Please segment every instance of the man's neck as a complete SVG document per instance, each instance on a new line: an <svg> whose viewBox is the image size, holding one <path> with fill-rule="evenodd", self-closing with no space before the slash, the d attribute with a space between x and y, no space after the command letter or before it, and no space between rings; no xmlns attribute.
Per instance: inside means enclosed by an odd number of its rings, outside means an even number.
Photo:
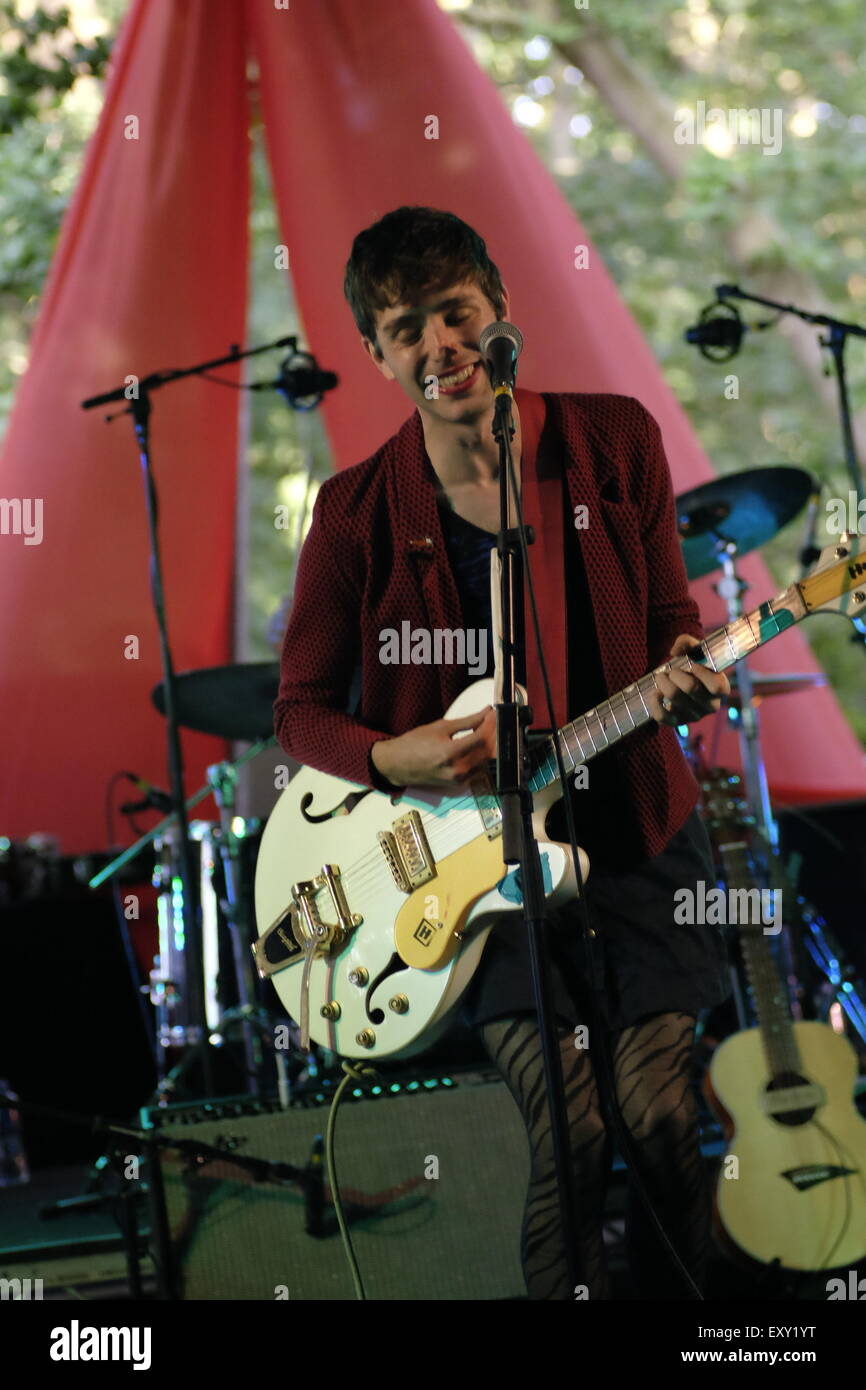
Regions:
<svg viewBox="0 0 866 1390"><path fill-rule="evenodd" d="M476 422L445 424L420 412L427 455L441 486L448 491L465 488L488 487L497 483L499 471L499 447L492 433L492 412ZM519 465L522 441L519 411L515 401L513 411L515 431L511 444L515 465Z"/></svg>

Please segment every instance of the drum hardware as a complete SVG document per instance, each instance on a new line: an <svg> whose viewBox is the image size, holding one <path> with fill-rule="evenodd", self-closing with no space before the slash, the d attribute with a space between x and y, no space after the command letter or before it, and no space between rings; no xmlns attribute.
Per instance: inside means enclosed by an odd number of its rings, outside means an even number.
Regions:
<svg viewBox="0 0 866 1390"><path fill-rule="evenodd" d="M752 702L757 708L763 700L776 696L795 693L808 689L820 688L827 685L827 677L821 673L763 673L752 676ZM730 676L731 694L723 700L723 705L738 710L741 704L741 699L736 668L734 668Z"/></svg>
<svg viewBox="0 0 866 1390"><path fill-rule="evenodd" d="M240 1005L235 1013L241 1027L249 1088L253 1094L260 1094L263 1077L263 1057L261 1043L253 1025L254 999L254 984L249 952L256 936L255 924L250 913L250 900L242 882L241 842L246 836L248 823L234 816L237 771L235 766L225 761L207 767L207 777L219 809L221 830L217 842L223 868L226 896L222 904L231 940L233 961Z"/></svg>
<svg viewBox="0 0 866 1390"><path fill-rule="evenodd" d="M130 846L115 857L96 874L87 880L87 886L92 890L99 888L102 884L119 873L133 858L150 845L158 836L175 822L176 815L172 812ZM276 743L275 737L271 735L260 739L235 760L235 767L239 768ZM212 794L212 787L207 783L185 801L185 808L188 813Z"/></svg>
<svg viewBox="0 0 866 1390"><path fill-rule="evenodd" d="M193 670L175 675L176 697L179 723L184 727L233 741L248 742L263 740L270 736L273 728L273 706L279 687L279 662L268 662L239 664ZM159 682L151 693L152 702L160 713L165 714L165 682Z"/></svg>
<svg viewBox="0 0 866 1390"><path fill-rule="evenodd" d="M276 1021L250 985L249 948L244 939L244 920L249 928L253 857L260 823L233 817L233 793L238 769L276 742L273 734L258 741L232 764L218 764L209 770L218 784L216 799L222 798L223 827L204 821L193 822L192 842L199 856L198 888L202 903L204 979L208 1041L220 1046L241 1031L249 1085L262 1086L265 1050L273 1049L280 1102L287 1106L298 1075L314 1075L319 1068L315 1053L297 1057L296 1033L289 1029L289 1048L275 1046ZM176 839L176 818L173 812L88 880L91 890L121 873L127 864L153 843L162 859L155 872L156 886L162 888L158 903L159 957L145 990L158 1012L155 1062L159 1083L152 1103L168 1103L205 1044L188 1008L189 959L183 932L182 889L171 858ZM231 961L239 998L228 1004L220 977L220 927L231 943ZM211 780L185 802L189 812L216 790ZM171 1053L183 1053L175 1066L167 1070ZM222 874L226 892L217 891L216 880ZM244 958L244 971L237 970L238 953Z"/></svg>
<svg viewBox="0 0 866 1390"><path fill-rule="evenodd" d="M202 1030L190 1012L189 961L185 943L181 880L178 870L177 827L173 826L153 841L157 860L152 882L158 890L157 903L158 951L146 990L156 1011L156 1032L162 1062L164 1049L198 1045L202 1040ZM220 1017L217 983L219 972L218 920L212 883L213 863L210 839L212 826L206 821L190 821L190 840L198 847L200 867L199 879L202 916L202 950L206 1021L209 1032L219 1027ZM161 1067L157 1069L161 1081L164 1073Z"/></svg>
<svg viewBox="0 0 866 1390"><path fill-rule="evenodd" d="M799 896L780 855L777 823L772 811L760 741L758 706L765 697L826 685L826 676L816 673L753 676L745 659L732 675L730 696L724 704L739 736L746 797L745 824L751 827L752 856L758 878L768 887L787 889L786 903L796 903L775 943L780 973L787 984L793 1017L803 1016L794 962L792 934L795 930L814 965L821 971L837 1004L861 1039L866 1040L866 1010L863 986L856 979L822 918ZM680 533L689 577L694 579L721 567L722 576L715 588L727 605L729 622L735 621L743 612L742 597L748 587L735 570L737 556L766 542L810 501L807 539L813 537L818 486L804 470L773 467L717 479L677 498ZM745 979L732 967L735 1007L741 1029L747 1026ZM692 755L692 768L701 779ZM800 558L806 563L808 546Z"/></svg>
<svg viewBox="0 0 866 1390"><path fill-rule="evenodd" d="M208 768L209 784L216 789L223 826L204 821L190 822L191 838L199 851L203 976L207 1029L205 1041L189 1011L189 959L185 948L178 879L170 859L175 837L167 833L156 842L162 861L153 879L161 889L158 902L160 950L151 979L151 999L157 1010L160 1062L158 1104L172 1101L191 1066L199 1059L201 1043L220 1048L238 1037L242 1048L244 1080L241 1088L256 1096L267 1090L268 1049L272 1050L276 1071L276 1087L285 1104L290 1102L292 1079L285 1050L275 1046L276 1021L258 998L250 964L250 897L261 822L233 816L234 767L224 763ZM171 1052L177 1060L170 1072L165 1065Z"/></svg>
<svg viewBox="0 0 866 1390"><path fill-rule="evenodd" d="M817 487L815 480L804 470L783 464L747 470L712 480L676 497L678 526L688 578L693 581L719 568L719 543L735 546L731 554L744 555L764 545L799 514Z"/></svg>
<svg viewBox="0 0 866 1390"><path fill-rule="evenodd" d="M678 525L689 579L699 578L721 567L723 575L714 587L726 605L729 624L743 615L742 597L748 587L736 571L736 558L766 543L801 511L817 488L814 479L805 470L780 466L749 470L713 480L676 498ZM758 837L764 877L769 877L769 858L778 853L778 828L772 813L760 741L755 691L748 660L741 660L736 671L736 697L729 702L739 713L736 721L743 764L746 799Z"/></svg>
<svg viewBox="0 0 866 1390"><path fill-rule="evenodd" d="M820 975L820 983L808 987L817 1017L831 1023L836 1031L840 1031L843 1015L857 1037L861 1059L866 1061L866 986L823 917L797 890L801 857L797 853L786 864L778 858L780 885L796 904L793 915L801 947ZM833 1020L834 1005L838 1015Z"/></svg>

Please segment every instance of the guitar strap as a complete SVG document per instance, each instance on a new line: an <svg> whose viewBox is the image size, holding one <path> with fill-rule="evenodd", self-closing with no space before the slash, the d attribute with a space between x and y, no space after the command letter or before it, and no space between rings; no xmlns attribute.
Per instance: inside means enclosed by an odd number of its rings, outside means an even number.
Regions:
<svg viewBox="0 0 866 1390"><path fill-rule="evenodd" d="M522 442L521 485L524 522L534 530L535 542L528 550L557 728L567 723L567 659L565 633L565 595L562 470L557 450L548 445L540 449L547 409L543 395L519 389L514 394L520 417ZM533 709L535 727L547 727L548 717L525 579L523 587L525 620L527 696ZM501 699L502 671L502 632L499 583L500 562L495 548L491 550L491 606L495 663L494 687L496 703Z"/></svg>

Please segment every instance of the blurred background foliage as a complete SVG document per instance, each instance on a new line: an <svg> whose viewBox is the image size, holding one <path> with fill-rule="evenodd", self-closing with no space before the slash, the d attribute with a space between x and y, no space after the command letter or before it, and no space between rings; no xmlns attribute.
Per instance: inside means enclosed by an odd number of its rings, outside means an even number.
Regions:
<svg viewBox="0 0 866 1390"><path fill-rule="evenodd" d="M861 0L765 0L646 0L640 4L579 8L573 0L440 0L588 231L719 474L778 462L806 467L823 482L826 496L848 496L834 396L819 332L786 316L773 330L748 335L740 356L727 366L710 365L682 340L718 283L738 283L751 292L866 323L866 37ZM98 117L108 55L126 0L69 0L68 4L0 3L0 422L8 416L64 209L76 184L87 139ZM241 572L238 657L270 657L281 620L274 617L291 586L294 562L318 483L332 468L319 417L292 414L277 397L258 392L248 399L248 549ZM285 271L275 269L275 249L280 243L259 121L254 139L250 341L296 332L307 346ZM803 628L861 739L866 743L865 658L840 621L817 617ZM710 128L703 144L677 144L675 112L710 107L779 110L784 139L779 153L768 157L743 129L739 143ZM780 588L795 579L803 524L796 521L762 551ZM866 461L866 345L854 339L847 360L860 456ZM739 377L739 399L726 401L723 382L730 371ZM274 529L274 506L288 507L288 529ZM750 326L773 315L741 306Z"/></svg>

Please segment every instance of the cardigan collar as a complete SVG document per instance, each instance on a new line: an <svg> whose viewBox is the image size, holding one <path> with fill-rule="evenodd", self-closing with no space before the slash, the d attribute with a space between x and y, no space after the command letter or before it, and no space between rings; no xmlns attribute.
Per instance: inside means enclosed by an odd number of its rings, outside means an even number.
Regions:
<svg viewBox="0 0 866 1390"><path fill-rule="evenodd" d="M382 452L389 506L389 514L394 523L395 547L398 553L431 554L444 545L436 494L437 478L426 452L423 426L417 408L396 433L383 445ZM554 393L531 393L541 395L546 407L544 431L553 425L562 437L562 417L558 399ZM418 500L418 508L407 509L403 500L407 495ZM517 388L516 397L519 409L521 394L528 394ZM568 447L563 437L562 445L567 451Z"/></svg>

